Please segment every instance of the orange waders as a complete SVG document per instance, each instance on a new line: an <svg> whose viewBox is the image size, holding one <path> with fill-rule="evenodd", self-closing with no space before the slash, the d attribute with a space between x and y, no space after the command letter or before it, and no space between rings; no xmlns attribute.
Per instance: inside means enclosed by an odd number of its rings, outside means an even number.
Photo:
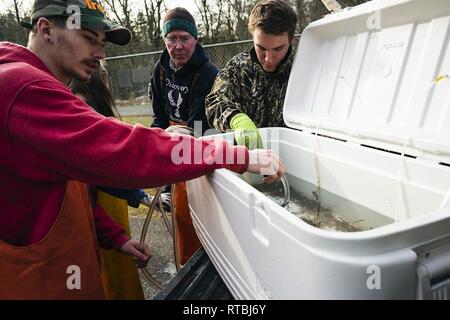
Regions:
<svg viewBox="0 0 450 320"><path fill-rule="evenodd" d="M104 293L101 281L97 241L92 210L86 185L79 182L71 181L67 183L67 188L60 212L54 224L44 239L37 243L24 247L15 247L0 241L0 299L104 299Z"/></svg>
<svg viewBox="0 0 450 320"><path fill-rule="evenodd" d="M193 225L188 203L188 199L186 186L186 182L175 183L174 199L172 199L174 206L175 235L175 239L177 242L177 255L178 262L183 266L201 246L201 244L197 236ZM187 123L178 123L171 121L170 125L187 125Z"/></svg>

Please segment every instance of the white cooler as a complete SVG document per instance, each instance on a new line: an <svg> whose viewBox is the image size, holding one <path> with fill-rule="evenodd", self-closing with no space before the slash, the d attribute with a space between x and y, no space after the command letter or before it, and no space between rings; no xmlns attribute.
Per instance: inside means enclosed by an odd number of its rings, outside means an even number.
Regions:
<svg viewBox="0 0 450 320"><path fill-rule="evenodd" d="M350 221L359 221L362 231L349 233L328 231L313 227L268 198L235 174L225 169L187 183L192 218L198 235L215 266L236 299L447 299L450 291L450 0L375 0L337 14L330 15L309 25L302 35L289 83L284 108L284 119L289 128L269 128L261 130L265 145L277 151L286 164L288 181L294 189L312 198L312 191L319 191L322 204ZM232 134L225 134L224 138L232 141Z"/></svg>

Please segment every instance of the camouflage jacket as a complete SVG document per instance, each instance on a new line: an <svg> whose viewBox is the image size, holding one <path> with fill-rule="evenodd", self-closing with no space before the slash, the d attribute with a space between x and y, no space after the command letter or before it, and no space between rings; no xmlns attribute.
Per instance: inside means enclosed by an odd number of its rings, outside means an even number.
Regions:
<svg viewBox="0 0 450 320"><path fill-rule="evenodd" d="M206 114L210 125L223 132L230 129L230 122L234 115L240 113L244 113L248 115L258 127L285 127L283 119L283 107L286 90L294 58L293 51L291 47L284 60L276 72L272 73L265 72L257 59L254 47L250 51L239 54L230 60L227 65L218 75L211 93L206 98Z"/></svg>

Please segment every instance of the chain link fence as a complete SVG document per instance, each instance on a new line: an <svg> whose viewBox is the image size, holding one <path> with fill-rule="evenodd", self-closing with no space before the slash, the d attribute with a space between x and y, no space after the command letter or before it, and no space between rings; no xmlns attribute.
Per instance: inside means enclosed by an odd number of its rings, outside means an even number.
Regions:
<svg viewBox="0 0 450 320"><path fill-rule="evenodd" d="M153 52L123 56L114 57L106 59L106 68L108 69L110 85L113 94L116 100L116 104L119 108L122 107L150 106L151 103L148 96L148 86L154 66L160 57L162 51ZM208 45L203 46L207 52L211 62L216 65L219 69L223 68L232 57L251 48L253 44L253 40L247 40L243 41ZM296 49L299 35L294 42L294 49Z"/></svg>

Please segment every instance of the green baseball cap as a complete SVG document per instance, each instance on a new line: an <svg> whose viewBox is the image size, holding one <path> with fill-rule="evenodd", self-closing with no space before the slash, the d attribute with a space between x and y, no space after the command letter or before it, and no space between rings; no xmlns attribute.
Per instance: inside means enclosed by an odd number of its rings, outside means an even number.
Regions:
<svg viewBox="0 0 450 320"><path fill-rule="evenodd" d="M130 30L111 21L105 18L106 9L96 0L35 0L33 5L32 12L31 22L25 21L20 22L23 28L32 29L33 24L43 17L65 17L69 18L73 17L73 22L79 21L83 27L93 30L100 30L105 31L106 41L110 42L117 45L127 45L131 40L132 35Z"/></svg>

